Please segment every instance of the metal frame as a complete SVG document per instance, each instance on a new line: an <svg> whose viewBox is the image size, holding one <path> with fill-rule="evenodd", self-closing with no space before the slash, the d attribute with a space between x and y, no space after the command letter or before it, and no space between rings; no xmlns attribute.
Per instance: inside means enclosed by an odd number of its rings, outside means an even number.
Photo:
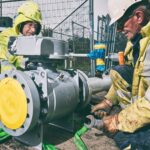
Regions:
<svg viewBox="0 0 150 150"><path fill-rule="evenodd" d="M54 37L62 40L66 40L70 39L73 40L73 52L76 53L77 53L75 44L81 44L81 41L79 41L80 43L75 42L75 31L79 29L75 28L75 24L81 27L82 29L78 31L78 32L82 30L83 32L82 38L87 38L85 37L88 32L88 37L90 40L90 48L87 49L87 53L93 50L93 46L95 43L96 42L102 42L106 44L108 48L108 51L106 52L107 56L108 54L114 52L115 40L114 36L115 38L116 31L113 27L109 27L109 21L107 17L108 16L101 16L103 17L98 16L97 21L97 32L94 31L94 5L94 0L84 0L82 1L80 0L79 4L74 10L70 9L73 10L61 21L55 25L55 21L54 24L55 26L52 28L53 36ZM85 6L87 11L89 10L89 12L85 12L87 16L84 18L88 20L88 22L89 23L82 24L82 18L78 23L78 17L75 16L79 14L84 10ZM95 61L91 60L91 65L89 65L91 72L91 76L94 76L95 72ZM2 3L16 2L27 1L25 0L9 0L3 1L5 0L0 0L1 1L0 3L2 6ZM45 7L46 6L44 2L45 1L40 0L39 3L41 6L43 11ZM60 3L55 0L52 0L46 3L50 4L51 3L55 5L55 3L59 5ZM112 66L112 62L108 62L108 60L107 59L106 65L107 67L105 68L110 68L108 67ZM43 27L43 32L45 28L49 29L51 28L48 26L47 25L47 21L46 21ZM62 11L62 8L59 8L59 7L54 10L55 14L57 10L57 9L61 11L58 14ZM74 8L69 6L75 1L73 0L69 4L67 8ZM95 39L94 35L96 32L97 37ZM0 14L1 16L2 14L2 8ZM52 36L49 34L47 34L47 36ZM37 2L38 2L38 0L34 0ZM68 23L70 25L65 25ZM49 16L45 16L46 18ZM67 2L67 0L66 0L66 4ZM59 19L59 18L60 17L56 18ZM49 18L48 21L50 21ZM68 29L69 31L69 32L67 31ZM43 7L42 5L43 2ZM81 52L82 54L82 49ZM66 27L66 31L65 29Z"/></svg>

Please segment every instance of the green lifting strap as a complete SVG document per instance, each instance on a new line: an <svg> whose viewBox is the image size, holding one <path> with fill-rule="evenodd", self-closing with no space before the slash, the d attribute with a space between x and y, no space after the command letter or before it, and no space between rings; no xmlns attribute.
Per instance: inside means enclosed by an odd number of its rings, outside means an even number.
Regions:
<svg viewBox="0 0 150 150"><path fill-rule="evenodd" d="M0 128L0 143L2 143L10 139L12 137L9 135Z"/></svg>
<svg viewBox="0 0 150 150"><path fill-rule="evenodd" d="M56 147L50 144L43 144L42 146L42 150L58 150L55 148Z"/></svg>
<svg viewBox="0 0 150 150"><path fill-rule="evenodd" d="M74 139L73 139L76 146L78 150L88 150L85 144L81 138L79 138L89 130L87 127L83 126L82 128L75 133Z"/></svg>

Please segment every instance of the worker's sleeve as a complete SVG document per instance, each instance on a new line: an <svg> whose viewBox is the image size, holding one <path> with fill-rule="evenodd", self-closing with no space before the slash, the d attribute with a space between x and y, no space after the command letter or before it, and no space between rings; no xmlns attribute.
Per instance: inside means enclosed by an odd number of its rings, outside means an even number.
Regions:
<svg viewBox="0 0 150 150"><path fill-rule="evenodd" d="M117 96L116 91L117 90L115 90L113 85L111 85L111 87L108 92L106 96L105 94L105 98L111 101L113 104L114 105L118 104Z"/></svg>
<svg viewBox="0 0 150 150"><path fill-rule="evenodd" d="M14 69L18 68L16 69L24 68L25 66L25 61L22 56L15 56L10 54L8 50L8 37L3 35L4 34L0 34L0 41L1 39L0 44L0 70L1 74L2 72Z"/></svg>
<svg viewBox="0 0 150 150"><path fill-rule="evenodd" d="M0 35L0 59L4 59L7 60L6 54L7 48L7 38L1 34Z"/></svg>
<svg viewBox="0 0 150 150"><path fill-rule="evenodd" d="M7 52L6 53L7 49L7 45L6 47L5 42L4 44L2 40L0 43L0 73L10 70L11 70L15 68L13 64L10 63L8 59L9 59L6 54Z"/></svg>
<svg viewBox="0 0 150 150"><path fill-rule="evenodd" d="M132 133L138 129L148 124L150 124L150 87L149 87L145 94L145 96L137 100L132 104L123 110L119 113L118 118L119 123L118 128L121 131L128 132Z"/></svg>
<svg viewBox="0 0 150 150"><path fill-rule="evenodd" d="M25 67L26 60L21 56L11 56L7 59L9 60L4 59L0 59L1 69L1 73L6 71L18 69L21 70L19 69L24 69Z"/></svg>

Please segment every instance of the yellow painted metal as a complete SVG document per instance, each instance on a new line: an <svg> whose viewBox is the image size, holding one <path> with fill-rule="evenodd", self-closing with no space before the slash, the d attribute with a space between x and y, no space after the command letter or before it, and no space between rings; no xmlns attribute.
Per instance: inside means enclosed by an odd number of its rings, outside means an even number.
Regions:
<svg viewBox="0 0 150 150"><path fill-rule="evenodd" d="M11 129L16 129L20 128L23 124L26 118L27 114L27 102L26 95L22 87L18 81L14 79L9 77L10 78L6 78L0 81L0 119L3 124L8 128Z"/></svg>
<svg viewBox="0 0 150 150"><path fill-rule="evenodd" d="M104 44L95 44L94 47L95 50L102 49L106 50L104 49L106 49L106 45Z"/></svg>
<svg viewBox="0 0 150 150"><path fill-rule="evenodd" d="M105 65L105 63L103 59L98 59L100 58L96 59L96 65Z"/></svg>

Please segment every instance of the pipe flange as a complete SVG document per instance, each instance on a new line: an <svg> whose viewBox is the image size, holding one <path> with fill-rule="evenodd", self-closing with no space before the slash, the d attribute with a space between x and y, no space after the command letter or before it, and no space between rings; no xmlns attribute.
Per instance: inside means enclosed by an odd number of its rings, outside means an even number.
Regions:
<svg viewBox="0 0 150 150"><path fill-rule="evenodd" d="M9 71L1 74L0 77L1 82L0 87L4 87L2 86L5 85L4 88L0 88L0 90L6 91L2 93L1 94L0 105L1 103L3 108L0 112L0 121L1 119L0 125L3 130L9 134L13 136L18 136L22 135L29 130L33 128L38 121L39 120L40 110L40 100L39 96L38 91L34 83L28 75L23 72L15 70L11 71Z"/></svg>

